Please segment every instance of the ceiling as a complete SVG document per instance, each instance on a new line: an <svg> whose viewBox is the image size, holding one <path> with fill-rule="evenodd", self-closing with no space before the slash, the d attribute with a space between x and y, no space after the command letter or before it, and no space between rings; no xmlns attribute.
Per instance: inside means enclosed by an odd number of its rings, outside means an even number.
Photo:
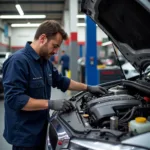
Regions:
<svg viewBox="0 0 150 150"><path fill-rule="evenodd" d="M22 9L23 9L24 13L24 15L46 15L46 18L42 19L5 19L5 20L8 24L17 23L28 23L26 22L35 23L39 23L45 20L52 19L59 21L61 24L63 21L63 14L64 10L68 10L68 1L70 0L0 0L0 15L19 15L19 14L15 6L17 3L20 4Z"/></svg>

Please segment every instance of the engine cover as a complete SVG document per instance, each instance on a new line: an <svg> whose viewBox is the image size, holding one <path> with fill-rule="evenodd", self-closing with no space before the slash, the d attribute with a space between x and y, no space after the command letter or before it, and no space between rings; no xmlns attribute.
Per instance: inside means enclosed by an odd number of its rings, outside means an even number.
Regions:
<svg viewBox="0 0 150 150"><path fill-rule="evenodd" d="M108 118L112 116L116 116L120 117L122 116L130 109L134 106L136 106L140 104L140 101L135 99L133 96L128 95L124 94L125 95L115 95L104 97L99 98L91 101L87 103L87 110L90 115L90 123L94 123L99 124L104 121L107 120L108 120Z"/></svg>

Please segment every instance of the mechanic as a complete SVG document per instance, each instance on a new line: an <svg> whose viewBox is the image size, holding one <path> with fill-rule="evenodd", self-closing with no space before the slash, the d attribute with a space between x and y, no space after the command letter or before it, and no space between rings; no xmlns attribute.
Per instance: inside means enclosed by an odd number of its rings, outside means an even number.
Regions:
<svg viewBox="0 0 150 150"><path fill-rule="evenodd" d="M60 59L60 64L62 65L61 70L63 76L66 76L66 71L69 71L69 65L70 59L68 55L66 54L64 50L62 50L62 55Z"/></svg>
<svg viewBox="0 0 150 150"><path fill-rule="evenodd" d="M99 93L103 94L106 93L106 90L100 86L88 86L85 84L79 83L61 75L53 65L50 60L50 56L57 53L61 45L62 41L67 39L67 35L59 23L53 20L47 20L40 25L37 30L34 38L33 42L27 42L24 48L16 52L9 58L5 62L3 66L3 78L4 94L5 116L5 122L4 137L12 146L12 150L44 150L45 144L45 140L48 122L49 112L50 109L58 111L70 111L74 108L71 102L67 100L62 99L56 100L51 99L51 86L55 88L56 87L64 92L68 89L70 90L83 91L88 91L92 93Z"/></svg>

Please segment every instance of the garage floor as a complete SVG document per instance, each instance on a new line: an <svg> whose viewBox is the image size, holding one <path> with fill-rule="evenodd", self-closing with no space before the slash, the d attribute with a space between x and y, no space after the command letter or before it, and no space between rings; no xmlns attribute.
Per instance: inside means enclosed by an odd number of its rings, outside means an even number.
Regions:
<svg viewBox="0 0 150 150"><path fill-rule="evenodd" d="M11 150L11 145L8 144L3 137L4 122L4 104L3 95L0 95L0 150ZM67 93L62 93L60 90L56 89L52 89L52 99L53 99L68 98Z"/></svg>

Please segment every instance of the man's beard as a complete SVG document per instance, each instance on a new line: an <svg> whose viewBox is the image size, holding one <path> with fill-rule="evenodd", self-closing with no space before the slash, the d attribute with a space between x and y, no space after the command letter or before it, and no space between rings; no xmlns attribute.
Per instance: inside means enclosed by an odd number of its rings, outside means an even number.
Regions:
<svg viewBox="0 0 150 150"><path fill-rule="evenodd" d="M50 52L52 53L48 53L48 46L46 45L42 47L40 51L40 57L41 57L48 60L48 58L49 60L51 56L55 54L56 53Z"/></svg>

